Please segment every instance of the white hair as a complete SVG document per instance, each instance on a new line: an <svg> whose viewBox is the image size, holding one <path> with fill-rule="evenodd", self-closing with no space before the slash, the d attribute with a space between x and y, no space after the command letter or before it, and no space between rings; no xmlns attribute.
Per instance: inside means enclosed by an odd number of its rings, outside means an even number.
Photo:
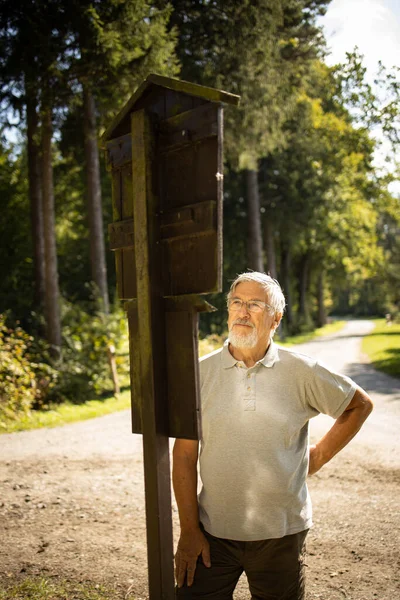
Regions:
<svg viewBox="0 0 400 600"><path fill-rule="evenodd" d="M228 304L238 284L246 282L254 282L259 284L267 294L268 299L268 303L272 308L275 315L283 315L286 303L284 295L278 281L266 274L261 272L254 272L250 271L238 275L233 282L227 295Z"/></svg>

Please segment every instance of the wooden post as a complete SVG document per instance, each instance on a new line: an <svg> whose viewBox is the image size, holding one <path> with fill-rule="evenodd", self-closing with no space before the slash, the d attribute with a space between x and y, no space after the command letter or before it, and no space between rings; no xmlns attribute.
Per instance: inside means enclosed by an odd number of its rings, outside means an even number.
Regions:
<svg viewBox="0 0 400 600"><path fill-rule="evenodd" d="M132 416L132 432L143 434L148 560L149 592L151 600L174 600L173 551L169 450L169 437L199 440L201 435L197 332L198 312L214 309L197 295L222 291L222 200L223 196L222 123L222 104L238 105L239 97L220 90L150 74L121 110L103 136L107 149L107 164L112 173L113 223L109 225L110 247L115 252L118 296L125 302L129 325Z"/></svg>
<svg viewBox="0 0 400 600"><path fill-rule="evenodd" d="M136 251L136 268L137 300L140 358L142 398L142 415L146 508L149 583L149 595L152 600L173 600L175 596L174 589L172 523L169 455L169 438L165 429L168 423L167 406L167 387L165 363L165 322L160 270L161 266L160 253L159 227L156 227L159 200L154 192L152 165L152 147L151 124L145 110L139 110L131 115L132 147L132 176L133 186L134 240Z"/></svg>

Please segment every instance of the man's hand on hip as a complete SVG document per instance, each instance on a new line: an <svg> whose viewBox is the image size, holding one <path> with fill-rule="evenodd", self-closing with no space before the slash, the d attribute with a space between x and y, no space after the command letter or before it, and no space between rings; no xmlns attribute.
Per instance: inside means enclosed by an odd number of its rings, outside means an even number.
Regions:
<svg viewBox="0 0 400 600"><path fill-rule="evenodd" d="M200 529L183 533L181 534L177 549L175 556L175 574L178 587L182 587L184 583L186 572L187 574L187 585L191 586L193 582L198 557L201 553L204 565L207 567L211 567L209 543Z"/></svg>

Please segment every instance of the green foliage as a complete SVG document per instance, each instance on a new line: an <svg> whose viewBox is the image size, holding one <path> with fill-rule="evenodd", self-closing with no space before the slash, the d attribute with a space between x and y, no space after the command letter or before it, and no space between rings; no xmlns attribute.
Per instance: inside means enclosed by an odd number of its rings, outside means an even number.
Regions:
<svg viewBox="0 0 400 600"><path fill-rule="evenodd" d="M12 328L8 327L5 316L0 314L0 422L4 419L18 419L21 415L29 416L31 409L43 405L51 394L57 382L58 374L46 361L46 353L44 347L37 346L33 337L29 335L19 326Z"/></svg>
<svg viewBox="0 0 400 600"><path fill-rule="evenodd" d="M103 397L113 392L113 385L109 361L109 350L116 354L116 364L120 385L125 386L129 384L128 338L126 318L121 309L108 315L100 312L92 314L83 310L79 306L64 302L63 307L63 358L55 363L51 361L47 347L43 342L28 334L18 325L14 328L9 327L5 317L0 314L0 420L9 421L30 418L32 409L49 409L50 405L67 401L78 404L94 398Z"/></svg>
<svg viewBox="0 0 400 600"><path fill-rule="evenodd" d="M172 8L167 4L157 7L146 0L111 0L95 3L86 0L65 3L64 7L68 31L67 37L69 45L68 67L69 77L73 88L87 87L95 97L102 126L108 125L111 119L150 71L172 76L178 72L178 66L174 51L176 40L174 31L168 32L167 27ZM81 95L71 97L71 110L79 113L82 102Z"/></svg>
<svg viewBox="0 0 400 600"><path fill-rule="evenodd" d="M283 150L274 152L262 162L262 202L266 217L274 223L278 234L275 244L279 255L283 250L290 252L292 264L291 273L297 273L288 290L299 313L290 325L292 333L312 328L311 318L317 313L317 305L313 303L313 294L316 293L318 278L324 273L327 286L337 294L343 288L356 287L368 278L377 276L384 263L384 255L379 243L379 197L385 188L385 181L378 180L374 173L372 162L374 144L365 128L354 127L350 113L336 99L336 72L317 60L310 71L291 117L287 122L287 146ZM306 311L299 289L306 293Z"/></svg>
<svg viewBox="0 0 400 600"><path fill-rule="evenodd" d="M129 369L127 319L121 308L107 315L101 312L93 313L87 312L78 305L63 301L62 316L63 352L62 359L57 365L59 376L57 384L52 391L50 398L51 402L60 402L68 400L73 403L80 403L90 398L102 396L111 392L113 388L107 350L112 349L117 355L116 359L118 372L124 385L128 384Z"/></svg>
<svg viewBox="0 0 400 600"><path fill-rule="evenodd" d="M239 109L227 111L225 138L226 151L231 163L240 168L255 168L258 158L284 145L283 124L290 111L299 81L304 73L305 65L318 54L322 44L322 37L315 23L317 16L324 13L327 2L322 0L310 2L301 0L258 0L254 2L216 1L211 3L206 0L173 0L171 22L178 30L177 54L182 66L182 77L208 85L224 88L243 97Z"/></svg>

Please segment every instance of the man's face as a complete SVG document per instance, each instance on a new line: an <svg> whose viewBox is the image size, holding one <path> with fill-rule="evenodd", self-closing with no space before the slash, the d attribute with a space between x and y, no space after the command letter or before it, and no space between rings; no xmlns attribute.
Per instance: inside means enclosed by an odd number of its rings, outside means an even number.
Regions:
<svg viewBox="0 0 400 600"><path fill-rule="evenodd" d="M229 310L228 317L229 340L234 347L241 348L253 348L259 343L268 345L271 333L279 323L276 319L274 315L271 315L267 308L259 313L249 312L245 304L239 311L235 311ZM268 298L266 293L262 286L255 282L242 282L237 285L232 295L233 298L245 301L256 301L268 303Z"/></svg>

